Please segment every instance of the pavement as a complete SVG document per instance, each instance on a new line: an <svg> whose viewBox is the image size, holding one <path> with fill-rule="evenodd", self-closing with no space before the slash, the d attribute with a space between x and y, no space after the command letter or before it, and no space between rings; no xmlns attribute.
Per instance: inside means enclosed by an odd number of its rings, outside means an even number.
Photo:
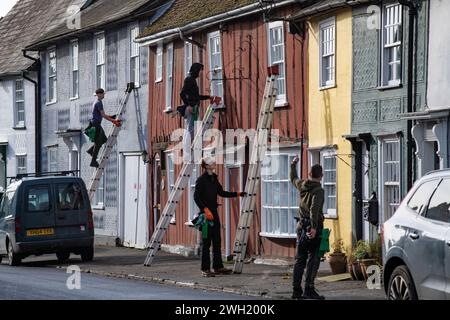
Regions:
<svg viewBox="0 0 450 320"><path fill-rule="evenodd" d="M249 263L244 266L243 273L224 276L217 276L213 278L205 278L201 276L199 257L185 257L178 255L161 252L156 256L151 267L143 266L147 251L116 247L96 247L94 261L88 263L82 262L79 256L73 254L67 262L62 263L58 262L55 255L46 255L38 257L30 257L23 260L23 267L50 268L65 269L73 264L79 266L82 272L109 277L146 281L152 283L188 288L212 292L219 292L247 296L255 298L280 299L284 300L289 299L292 293L292 266L265 265ZM316 284L316 289L329 300L385 300L384 290L369 290L364 282L351 280L332 282L320 281L321 277L331 276L331 271L327 263L321 263ZM232 263L225 266L232 269Z"/></svg>

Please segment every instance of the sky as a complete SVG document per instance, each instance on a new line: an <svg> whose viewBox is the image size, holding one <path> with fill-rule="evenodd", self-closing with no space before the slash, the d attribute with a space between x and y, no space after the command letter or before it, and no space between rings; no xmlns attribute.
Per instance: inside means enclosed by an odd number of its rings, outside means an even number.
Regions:
<svg viewBox="0 0 450 320"><path fill-rule="evenodd" d="M1 17L5 16L14 5L17 1L18 0L0 0L0 17Z"/></svg>

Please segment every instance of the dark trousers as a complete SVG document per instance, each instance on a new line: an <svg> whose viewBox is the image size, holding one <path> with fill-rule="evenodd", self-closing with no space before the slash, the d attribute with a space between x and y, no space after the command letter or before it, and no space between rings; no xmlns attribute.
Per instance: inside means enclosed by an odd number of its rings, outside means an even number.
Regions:
<svg viewBox="0 0 450 320"><path fill-rule="evenodd" d="M91 122L89 127L95 127L96 130L95 135L94 144L87 152L91 154L92 154L92 161L96 161L97 158L101 148L106 142L107 138L103 129L100 123L97 123Z"/></svg>
<svg viewBox="0 0 450 320"><path fill-rule="evenodd" d="M293 285L294 289L298 289L302 287L301 286L303 275L306 267L305 288L314 288L314 283L320 264L319 250L320 248L322 230L323 228L317 229L316 238L311 240L307 241L301 235L301 230L298 230L297 242L297 246L294 269L293 274Z"/></svg>
<svg viewBox="0 0 450 320"><path fill-rule="evenodd" d="M209 271L211 266L210 249L212 243L213 249L213 269L216 270L222 269L224 267L223 264L221 250L221 235L220 233L221 229L221 225L219 219L214 219L214 226L209 226L208 233L208 237L205 239L203 239L202 248L202 260L201 271Z"/></svg>

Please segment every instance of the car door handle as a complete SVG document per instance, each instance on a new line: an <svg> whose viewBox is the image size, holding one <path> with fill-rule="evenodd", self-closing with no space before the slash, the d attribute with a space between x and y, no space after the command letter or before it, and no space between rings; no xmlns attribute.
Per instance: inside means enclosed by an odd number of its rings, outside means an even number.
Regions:
<svg viewBox="0 0 450 320"><path fill-rule="evenodd" d="M419 234L415 232L413 232L409 234L409 237L413 240L415 240L419 239Z"/></svg>

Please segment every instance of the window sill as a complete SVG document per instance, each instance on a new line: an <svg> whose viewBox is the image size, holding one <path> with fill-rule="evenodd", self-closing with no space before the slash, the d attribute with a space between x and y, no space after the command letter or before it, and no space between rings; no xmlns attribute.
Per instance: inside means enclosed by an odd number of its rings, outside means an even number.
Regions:
<svg viewBox="0 0 450 320"><path fill-rule="evenodd" d="M273 107L278 108L288 107L289 105L289 103L285 100L279 100L281 101L276 101L275 104L276 105Z"/></svg>
<svg viewBox="0 0 450 320"><path fill-rule="evenodd" d="M57 103L56 99L55 101L46 102L46 106L48 106L53 105Z"/></svg>
<svg viewBox="0 0 450 320"><path fill-rule="evenodd" d="M335 215L324 215L324 219L331 220L338 220L338 218L337 214Z"/></svg>
<svg viewBox="0 0 450 320"><path fill-rule="evenodd" d="M94 210L101 211L105 211L105 206L103 205L93 205L92 208Z"/></svg>
<svg viewBox="0 0 450 320"><path fill-rule="evenodd" d="M258 234L262 237L268 238L283 239L296 239L297 237L296 235L282 234L274 234L262 232L261 232Z"/></svg>
<svg viewBox="0 0 450 320"><path fill-rule="evenodd" d="M331 84L333 85L328 85L319 87L319 91L323 91L335 88L338 86L335 84Z"/></svg>
<svg viewBox="0 0 450 320"><path fill-rule="evenodd" d="M71 96L70 101L78 100L79 98L79 96L75 96L77 97L72 97Z"/></svg>
<svg viewBox="0 0 450 320"><path fill-rule="evenodd" d="M170 107L169 107L165 109L164 112L164 113L169 114L173 112L172 108Z"/></svg>
<svg viewBox="0 0 450 320"><path fill-rule="evenodd" d="M398 89L403 87L401 83L393 85L384 85L377 87L377 90L383 91L386 90L394 89Z"/></svg>
<svg viewBox="0 0 450 320"><path fill-rule="evenodd" d="M26 126L16 126L11 128L14 130L21 131L27 130Z"/></svg>
<svg viewBox="0 0 450 320"><path fill-rule="evenodd" d="M155 83L160 83L164 80L162 78L160 79L155 80Z"/></svg>

